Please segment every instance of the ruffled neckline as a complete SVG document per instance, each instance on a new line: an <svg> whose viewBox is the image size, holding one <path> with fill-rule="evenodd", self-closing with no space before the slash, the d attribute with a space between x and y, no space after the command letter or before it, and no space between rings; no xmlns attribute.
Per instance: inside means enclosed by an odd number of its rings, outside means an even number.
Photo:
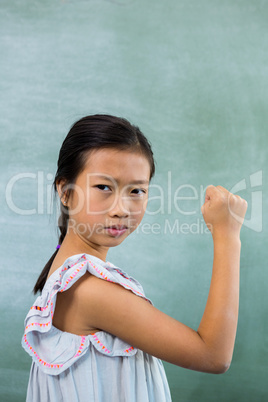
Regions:
<svg viewBox="0 0 268 402"><path fill-rule="evenodd" d="M22 344L24 348L32 357L35 363L45 372L49 374L57 374L69 367L89 350L93 346L95 350L109 357L120 356L133 356L138 350L120 339L104 331L96 331L95 333L86 335L78 335L62 331L52 325L53 316L58 292L62 292L67 290L80 278L87 272L103 280L117 284L152 303L145 295L142 287L140 283L116 266L108 261L106 262L98 258L85 253L81 253L70 257L57 269L53 273L48 279L44 287L40 296L38 296L26 317L25 322L25 332L22 340Z"/></svg>
<svg viewBox="0 0 268 402"><path fill-rule="evenodd" d="M50 276L48 279L50 279L53 275L61 270L64 265L67 265L68 261L75 260L79 260L80 258L84 258L84 256L89 259L94 260L99 264L103 266L104 268L109 267L115 268L114 267L116 266L109 261L104 261L101 259L97 257L90 254L84 253L79 253L77 254L72 255L65 260L63 264L56 269L55 270Z"/></svg>

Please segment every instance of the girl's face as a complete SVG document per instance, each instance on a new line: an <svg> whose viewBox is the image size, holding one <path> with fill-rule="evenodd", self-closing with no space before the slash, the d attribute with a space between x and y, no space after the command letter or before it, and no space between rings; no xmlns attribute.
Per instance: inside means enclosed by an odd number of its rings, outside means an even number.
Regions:
<svg viewBox="0 0 268 402"><path fill-rule="evenodd" d="M131 233L135 230L140 223L144 215L148 200L148 192L150 173L150 166L146 157L139 153L112 149L93 150L89 156L83 172L78 176L71 196L66 204L69 210L69 222L67 235L86 252L93 254L105 260L109 247L117 246Z"/></svg>

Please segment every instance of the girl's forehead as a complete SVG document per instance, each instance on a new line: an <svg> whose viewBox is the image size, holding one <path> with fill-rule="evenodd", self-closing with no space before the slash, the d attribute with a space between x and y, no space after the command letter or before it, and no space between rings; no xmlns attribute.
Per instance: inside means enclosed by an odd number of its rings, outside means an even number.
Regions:
<svg viewBox="0 0 268 402"><path fill-rule="evenodd" d="M150 173L150 165L148 160L145 155L141 153L128 150L122 150L112 149L100 149L91 151L88 156L85 165L84 169L84 173L94 173L94 175L101 174L99 175L122 176L130 176L136 180L145 180L149 181Z"/></svg>

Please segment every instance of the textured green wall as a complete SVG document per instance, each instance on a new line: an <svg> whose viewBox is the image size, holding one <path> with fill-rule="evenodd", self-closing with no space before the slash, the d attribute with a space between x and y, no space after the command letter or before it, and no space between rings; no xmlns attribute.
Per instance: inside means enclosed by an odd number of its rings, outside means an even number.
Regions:
<svg viewBox="0 0 268 402"><path fill-rule="evenodd" d="M157 173L154 179L147 213L140 229L118 248L109 252L108 259L139 280L143 285L146 293L158 308L196 329L202 316L209 288L212 262L212 241L205 228L200 211L205 187L209 184L219 184L239 192L249 203L246 225L242 230L241 287L240 315L233 361L228 373L218 376L189 371L165 363L173 400L187 402L268 401L267 374L268 349L267 250L267 223L268 83L268 2L259 0L172 0L160 1L138 0L45 0L0 0L0 63L1 213L1 286L0 399L4 402L24 402L31 360L20 346L24 318L34 298L31 291L36 278L57 244L55 215L50 214L50 186L53 180L59 148L72 122L85 115L95 113L109 113L125 117L141 128L151 141L157 162ZM28 215L20 213L15 207L25 210L37 209ZM178 200L179 195L191 198Z"/></svg>

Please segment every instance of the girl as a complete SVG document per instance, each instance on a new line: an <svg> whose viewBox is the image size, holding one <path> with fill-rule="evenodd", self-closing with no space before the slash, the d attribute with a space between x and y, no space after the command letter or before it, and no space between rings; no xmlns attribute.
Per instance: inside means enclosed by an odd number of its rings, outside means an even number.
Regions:
<svg viewBox="0 0 268 402"><path fill-rule="evenodd" d="M27 402L86 402L160 402L171 401L169 389L161 359L185 368L211 373L223 373L228 369L232 357L238 317L240 243L239 233L247 206L246 202L238 196L234 196L222 187L208 186L202 211L205 221L212 233L214 244L214 257L212 279L206 307L197 332L156 309L145 295L141 285L134 279L105 259L109 248L121 244L125 238L137 228L143 217L147 205L149 184L155 170L153 155L150 145L138 127L131 125L127 120L108 115L93 115L81 119L73 125L63 143L59 154L58 167L54 182L54 189L58 192L61 202L61 215L59 221L60 236L57 248L35 284L34 293L41 292L27 315L22 345L33 358L27 393Z"/></svg>

